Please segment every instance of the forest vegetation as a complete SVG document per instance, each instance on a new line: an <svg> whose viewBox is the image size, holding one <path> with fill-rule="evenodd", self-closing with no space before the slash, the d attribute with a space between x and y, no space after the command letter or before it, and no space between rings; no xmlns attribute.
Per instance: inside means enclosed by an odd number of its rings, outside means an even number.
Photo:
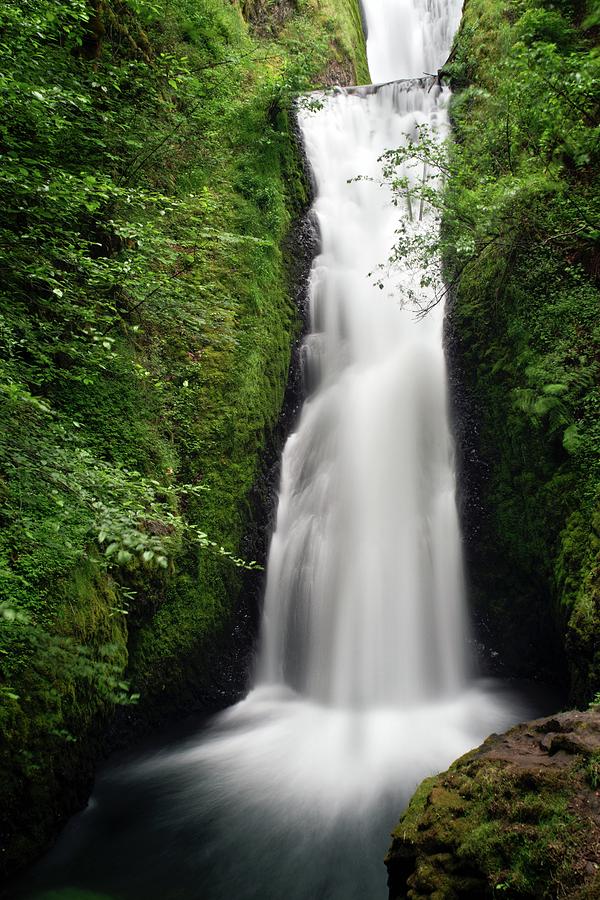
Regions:
<svg viewBox="0 0 600 900"><path fill-rule="evenodd" d="M149 721L205 694L237 603L245 570L257 564L239 554L252 514L251 491L260 472L262 454L281 407L292 343L300 325L292 299L285 237L308 200L308 187L293 135L292 99L303 89L333 81L369 80L359 10L354 0L232 4L216 0L14 0L0 8L0 138L2 158L0 376L0 671L1 868L9 870L39 850L63 816L83 801L108 716L117 704L135 705L135 717Z"/></svg>

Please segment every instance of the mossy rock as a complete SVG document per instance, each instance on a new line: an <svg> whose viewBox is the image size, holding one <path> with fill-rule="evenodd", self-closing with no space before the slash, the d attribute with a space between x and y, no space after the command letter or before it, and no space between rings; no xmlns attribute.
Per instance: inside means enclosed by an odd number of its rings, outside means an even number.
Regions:
<svg viewBox="0 0 600 900"><path fill-rule="evenodd" d="M597 790L600 773L600 711L571 711L517 726L503 735L492 735L484 744L455 762L448 771L423 782L397 825L387 860L391 900L431 898L480 898L504 896L518 898L592 897L600 882L600 801Z"/></svg>

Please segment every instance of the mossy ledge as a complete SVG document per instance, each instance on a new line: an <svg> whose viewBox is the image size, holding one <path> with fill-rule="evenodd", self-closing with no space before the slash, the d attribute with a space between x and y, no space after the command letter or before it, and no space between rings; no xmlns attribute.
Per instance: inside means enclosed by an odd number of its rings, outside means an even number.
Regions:
<svg viewBox="0 0 600 900"><path fill-rule="evenodd" d="M393 841L386 860L389 876L390 900L422 900L426 898L483 900L488 897L527 898L536 899L561 897L588 900L600 896L600 711L571 711L518 726L501 735L491 735L481 746L455 762L446 773L424 780L393 833Z"/></svg>
<svg viewBox="0 0 600 900"><path fill-rule="evenodd" d="M314 236L305 215L311 192L295 133L293 97L313 87L369 81L359 4L354 0L256 2L128 0L19 0L3 9L1 53L8 80L3 138L8 147L7 200L0 224L14 252L4 263L6 293L2 298L0 569L3 593L0 609L0 879L14 873L42 852L66 818L87 801L97 757L177 712L216 710L244 693L262 574L238 568L217 549L263 563L278 451L295 414L297 380L289 365L303 322L297 306Z"/></svg>

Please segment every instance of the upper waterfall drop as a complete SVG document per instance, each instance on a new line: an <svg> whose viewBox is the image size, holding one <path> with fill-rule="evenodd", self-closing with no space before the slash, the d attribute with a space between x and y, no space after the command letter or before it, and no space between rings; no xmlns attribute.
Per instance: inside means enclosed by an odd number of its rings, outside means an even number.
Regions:
<svg viewBox="0 0 600 900"><path fill-rule="evenodd" d="M366 24L367 38L367 53L370 73L373 83L378 84L402 79L419 78L425 73L436 74L448 57L454 35L459 25L463 0L363 0L362 6Z"/></svg>

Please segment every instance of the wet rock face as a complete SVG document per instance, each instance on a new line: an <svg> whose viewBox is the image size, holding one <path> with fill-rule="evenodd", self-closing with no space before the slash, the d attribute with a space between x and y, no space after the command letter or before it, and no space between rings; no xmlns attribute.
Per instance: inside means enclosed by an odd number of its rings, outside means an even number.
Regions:
<svg viewBox="0 0 600 900"><path fill-rule="evenodd" d="M396 829L386 861L389 875L390 900L433 898L483 898L490 897L525 898L600 898L600 710L572 711L520 725L502 735L491 735L482 746L461 758L445 773L422 782Z"/></svg>
<svg viewBox="0 0 600 900"><path fill-rule="evenodd" d="M305 206L298 213L284 245L289 292L297 312L296 332L291 349L290 363L282 407L275 427L269 436L261 463L261 469L249 499L249 505L252 512L250 524L241 547L243 558L257 560L266 569L270 539L274 530L277 512L281 457L286 442L296 425L306 394L302 361L302 343L310 327L308 280L313 260L319 249L320 237L316 220L311 210L314 188L313 178L303 146L301 132L295 113L290 128L297 149L302 177L306 188ZM235 618L232 646L237 683L242 689L229 694L228 703L236 702L246 690L258 633L266 572L251 571L246 574Z"/></svg>
<svg viewBox="0 0 600 900"><path fill-rule="evenodd" d="M539 580L535 568L526 576L507 555L505 546L501 544L494 520L494 508L491 497L494 468L499 466L497 445L489 440L490 428L484 428L490 412L477 389L477 379L469 343L461 332L458 301L455 291L447 296L444 326L444 346L448 370L449 408L456 453L457 497L468 585L469 600L478 666L482 672L507 677L526 678L564 686L567 680L563 638L558 624L549 613L551 603L548 585Z"/></svg>

